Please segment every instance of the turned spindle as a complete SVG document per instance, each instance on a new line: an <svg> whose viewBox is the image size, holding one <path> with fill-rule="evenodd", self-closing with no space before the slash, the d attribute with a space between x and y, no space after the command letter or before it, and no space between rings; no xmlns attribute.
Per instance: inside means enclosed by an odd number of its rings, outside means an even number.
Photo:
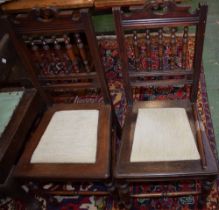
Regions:
<svg viewBox="0 0 219 210"><path fill-rule="evenodd" d="M79 70L77 58L74 51L71 43L70 42L70 38L66 35L63 36L64 40L66 49L68 57L69 57L72 63L74 72L79 73Z"/></svg>
<svg viewBox="0 0 219 210"><path fill-rule="evenodd" d="M188 27L186 27L188 26L184 27L183 40L183 45L182 60L182 68L185 69L186 69L187 65L187 59L188 43Z"/></svg>
<svg viewBox="0 0 219 210"><path fill-rule="evenodd" d="M86 72L90 72L90 68L88 62L87 56L84 48L84 45L80 37L80 34L78 33L75 34L76 41L80 54L81 57L83 61L85 68Z"/></svg>
<svg viewBox="0 0 219 210"><path fill-rule="evenodd" d="M31 49L33 53L33 58L34 62L37 67L37 69L41 69L41 66L43 70L43 68L41 54L40 54L38 45L36 44L34 40L33 40L30 36L29 41L31 45Z"/></svg>
<svg viewBox="0 0 219 210"><path fill-rule="evenodd" d="M175 67L176 57L176 30L175 28L171 28L171 54L170 67L172 71Z"/></svg>
<svg viewBox="0 0 219 210"><path fill-rule="evenodd" d="M42 58L43 68L43 73L47 75L47 74L52 73L54 72L51 72L50 65L54 63L53 62L51 56L50 49L46 39L42 36L40 38L41 43L43 47L42 56L43 60Z"/></svg>
<svg viewBox="0 0 219 210"><path fill-rule="evenodd" d="M32 38L30 36L29 41L31 45L31 48L34 54L34 58L38 61L40 61L40 57L39 48L38 46Z"/></svg>
<svg viewBox="0 0 219 210"><path fill-rule="evenodd" d="M55 52L55 58L56 68L60 69L61 72L66 73L67 73L67 74L71 72L72 67L71 65L69 70L66 64L66 61L64 54L62 50L62 48L58 39L56 36L52 36L52 41L54 46Z"/></svg>
<svg viewBox="0 0 219 210"><path fill-rule="evenodd" d="M151 41L150 34L150 30L146 30L145 39L146 37L146 49L147 61L148 71L151 71Z"/></svg>
<svg viewBox="0 0 219 210"><path fill-rule="evenodd" d="M139 53L138 44L138 40L137 31L134 31L133 34L133 44L134 50L135 64L136 70L139 70Z"/></svg>
<svg viewBox="0 0 219 210"><path fill-rule="evenodd" d="M161 29L159 29L158 34L158 38L159 48L158 52L160 53L158 53L159 59L159 70L162 70L163 68L163 30Z"/></svg>

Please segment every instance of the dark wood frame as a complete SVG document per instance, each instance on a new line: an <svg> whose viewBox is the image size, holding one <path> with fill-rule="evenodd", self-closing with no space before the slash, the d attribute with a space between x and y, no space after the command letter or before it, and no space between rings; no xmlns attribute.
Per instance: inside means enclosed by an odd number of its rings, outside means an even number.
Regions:
<svg viewBox="0 0 219 210"><path fill-rule="evenodd" d="M13 176L13 172L17 161L19 158L26 141L29 132L37 119L44 108L44 104L39 95L36 89L32 88L25 88L21 86L29 87L26 82L23 78L19 78L14 81L8 80L8 75L11 73L12 67L15 63L15 59L16 53L10 54L9 52L14 46L8 33L8 26L6 21L1 16L0 24L3 29L1 34L2 38L0 53L3 57L7 59L7 63L2 65L5 70L6 76L0 84L0 92L24 91L23 95L12 116L8 124L5 129L0 138L0 150L1 154L0 161L0 169L1 173L0 178L0 196L8 196L14 199L18 199L24 204L26 209L31 210L40 209L40 203L32 196L23 190L20 183L15 180ZM16 59L16 64L21 64L17 61Z"/></svg>
<svg viewBox="0 0 219 210"><path fill-rule="evenodd" d="M182 6L178 7L174 2L165 2L164 5L168 10L162 14L156 14L153 10L155 5L150 3L140 8L134 8L127 14L118 7L113 8L113 12L115 21L117 39L119 46L119 52L121 60L123 78L126 97L128 105L121 143L114 174L117 181L118 192L127 209L131 207L130 202L130 197L136 198L145 197L181 196L184 195L194 195L201 194L201 191L187 192L169 192L153 193L133 194L129 192L129 184L137 182L139 183L157 181L191 180L201 179L205 184L207 180L215 180L218 173L218 165L210 147L208 139L204 129L198 129L194 126L201 123L196 104L201 66L205 27L208 7L204 4L200 4L198 10L192 14L189 11L189 7ZM166 101L162 101L134 102L132 92L132 86L138 87L141 86L165 86L177 84L187 84L188 81L174 80L171 84L170 80L162 81L156 80L152 82L136 82L134 85L131 80L133 76L166 76L185 75L189 73L178 69L168 70L160 70L145 72L138 71L134 72L129 72L129 67L127 54L125 48L125 35L124 31L129 30L136 30L141 28L148 29L158 28L166 26L170 27L185 26L191 26L196 25L196 33L194 63L194 67L192 75L192 81L189 81L192 86L190 94L190 100ZM197 138L198 149L201 157L201 161L152 162L130 163L130 157L138 108L148 108L151 107L181 107L186 109L191 127ZM210 192L211 187L202 185L202 196L199 201L204 202L207 194Z"/></svg>
<svg viewBox="0 0 219 210"><path fill-rule="evenodd" d="M204 144L207 163L208 169L203 171L203 167L199 160L192 161L160 162L148 162L134 163L130 163L130 154L132 146L135 127L130 122L135 122L137 118L138 108L167 108L176 107L183 108L186 110L192 130L194 135L196 135L195 121L191 102L188 100L168 101L157 101L139 102L134 104L133 107L129 107L127 111L126 120L123 130L123 139L129 139L129 141L123 141L121 147L120 153L116 171L115 174L117 178L127 178L134 179L138 178L145 179L152 181L170 179L170 177L184 178L192 176L195 173L197 177L200 176L217 175L217 165L215 161L215 158L212 152L205 132L202 131L203 144Z"/></svg>
<svg viewBox="0 0 219 210"><path fill-rule="evenodd" d="M201 70L201 66L203 46L204 40L205 28L207 16L207 5L199 5L199 9L192 15L189 11L190 7L186 6L181 6L177 7L175 3L171 2L166 2L168 8L168 12L161 15L155 14L154 15L153 10L154 4L147 4L144 9L134 11L128 15L123 14L120 8L118 7L113 8L113 12L115 21L117 38L119 45L119 51L122 63L122 71L124 79L125 90L127 99L129 104L133 104L132 92L131 87L130 77L131 77L125 69L128 69L128 60L126 56L125 44L124 33L125 30L138 29L143 27L149 29L157 28L162 27L167 27L192 26L192 25L196 26L196 37L195 44L196 42L195 51L193 81L191 92L191 101L194 102L197 100L197 93L198 89L199 77ZM176 69L174 72L170 71L141 72L137 73L140 76L144 75L145 76L161 76L170 75L174 76L179 75L185 75L189 72L183 72ZM144 86L150 85L156 85L157 82L160 87L162 84L167 85L168 81L166 83L160 83L157 81L156 83L150 84L145 83ZM175 83L186 84L188 81L175 81Z"/></svg>
<svg viewBox="0 0 219 210"><path fill-rule="evenodd" d="M20 177L28 179L34 179L51 181L66 180L70 181L75 179L79 181L88 179L91 180L106 179L110 178L110 156L111 144L110 146L111 138L111 109L110 105L98 104L55 104L46 111L43 116L38 126L26 147L24 152L17 165L15 173L16 177ZM98 131L97 153L96 162L91 164L76 163L66 164L53 164L49 163L37 164L30 163L31 157L42 136L54 113L63 110L99 110Z"/></svg>
<svg viewBox="0 0 219 210"><path fill-rule="evenodd" d="M19 53L19 55L28 75L31 80L34 87L36 87L41 95L47 103L48 105L52 103L52 97L44 90L56 88L66 88L79 89L101 87L102 94L104 99L104 103L112 105L113 122L118 136L119 138L121 135L121 127L116 116L105 77L105 75L99 53L93 26L91 19L91 15L89 9L80 9L79 11L80 17L76 18L76 20L71 17L75 11L71 10L66 14L64 10L62 15L62 11L57 11L52 19L48 21L42 21L35 10L25 13L25 17L19 17L19 13L9 14L6 20L9 33L16 49ZM37 70L34 65L32 59L29 54L28 50L23 41L21 37L24 34L31 35L45 33L56 33L61 32L65 33L70 32L80 32L82 30L89 39L87 39L89 48L92 53L92 57L96 72L76 74L69 75L73 78L78 78L95 79L95 83L89 84L81 83L62 85L61 84L46 86L42 86L39 81L39 79L36 74ZM49 79L57 79L61 80L65 78L55 77ZM42 11L46 10L50 10L50 8L43 8Z"/></svg>
<svg viewBox="0 0 219 210"><path fill-rule="evenodd" d="M12 19L13 26L10 29L10 34L15 44L16 49L19 53L25 66L27 67L26 70L33 83L33 85L39 89L41 94L48 103L50 99L48 95L45 97L45 92L40 84L36 75L36 70L32 62L27 49L21 38L23 34L31 35L38 34L47 33L45 34L63 32L63 33L72 32L78 32L83 31L89 39L88 40L88 44L90 49L94 53L92 54L96 71L97 82L96 86L101 85L102 88L104 100L105 103L110 103L110 95L107 86L105 82L104 72L102 70L102 64L99 58L99 55L97 43L93 40L96 40L93 27L91 20L91 16L88 9L81 9L79 19L74 20L72 17L72 13L68 14L57 13L54 19L47 21L40 21L36 13L35 15L35 10L31 11L25 18L21 18L17 17ZM84 73L88 79L95 76L89 73ZM76 86L72 85L72 89L77 88ZM78 86L78 88L83 88L86 86ZM75 75L76 77L80 77L80 75Z"/></svg>
<svg viewBox="0 0 219 210"><path fill-rule="evenodd" d="M37 98L37 92L35 89L31 89L17 88L1 89L0 91L12 91L12 90L16 91L23 90L24 92L22 97L4 132L2 134L0 138L0 149L1 177L0 182L4 181L10 171L12 166L15 162L19 156L19 152L24 144L25 138L29 131L33 122L37 115L38 110L40 110L40 104L39 95Z"/></svg>
<svg viewBox="0 0 219 210"><path fill-rule="evenodd" d="M51 20L47 21L42 21L35 13L35 11L31 11L20 18L19 14L9 15L8 20L8 25L10 33L16 49L19 53L28 74L31 79L33 86L37 88L42 97L47 103L47 110L44 114L37 128L33 132L26 147L25 148L15 170L13 175L21 181L32 180L43 182L52 181L65 183L67 181L75 182L86 181L100 181L106 183L108 192L72 192L72 194L93 195L108 195L113 190L111 170L111 147L114 148L112 135L116 129L118 137L121 133L121 129L113 108L103 68L99 54L98 48L89 10L87 9L80 9L79 12L80 16L76 19L72 18L73 10L67 10L63 13L59 10ZM93 62L97 73L87 73L70 75L76 78L83 77L87 79L96 77L96 81L92 85L96 87L100 87L104 100L104 104L53 104L51 98L45 91L46 87L41 86L36 74L37 71L34 66L31 57L29 56L27 48L21 38L22 34L34 35L33 34L64 32L79 32L83 31L88 38L88 42L89 48L92 53ZM100 111L98 133L97 162L93 164L30 164L29 160L34 149L47 125L53 113L58 110L74 110L77 109L81 110L86 109L96 109ZM88 87L83 85L84 84L79 85L70 84L67 86L73 89L78 88L83 89ZM51 193L57 193L66 194L66 192L48 192ZM58 87L58 85L54 85L53 87Z"/></svg>
<svg viewBox="0 0 219 210"><path fill-rule="evenodd" d="M0 195L11 196L12 198L21 199L25 204L27 209L39 209L39 203L32 197L25 192L21 187L14 179L12 175L14 170L14 167L21 153L22 149L25 144L26 139L30 130L38 115L43 109L43 104L36 90L37 89L12 88L5 88L0 90L1 92L20 91L24 91L23 95L12 116L5 130L2 134L0 138L0 155L1 153L0 162L0 168L1 172L0 181Z"/></svg>

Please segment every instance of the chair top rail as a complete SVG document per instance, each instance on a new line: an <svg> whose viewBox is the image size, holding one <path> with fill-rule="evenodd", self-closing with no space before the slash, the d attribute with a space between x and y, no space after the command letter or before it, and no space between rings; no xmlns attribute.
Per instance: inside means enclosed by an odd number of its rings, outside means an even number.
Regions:
<svg viewBox="0 0 219 210"><path fill-rule="evenodd" d="M141 29L142 27L149 28L168 27L172 27L187 26L191 26L195 25L199 23L199 17L189 17L185 18L167 18L161 19L163 18L149 19L140 19L142 20L137 19L133 20L123 20L122 22L122 26L124 30L137 29Z"/></svg>
<svg viewBox="0 0 219 210"><path fill-rule="evenodd" d="M190 6L179 6L177 5L173 2L160 2L156 3L148 3L143 7L130 8L130 12L126 13L121 12L121 24L124 29L131 29L134 25L134 28L147 27L152 28L157 27L158 24L160 26L158 27L173 26L183 26L188 25L188 26L197 24L199 23L200 15L200 8L193 12L190 11ZM120 10L119 6L118 8L114 8L114 10Z"/></svg>

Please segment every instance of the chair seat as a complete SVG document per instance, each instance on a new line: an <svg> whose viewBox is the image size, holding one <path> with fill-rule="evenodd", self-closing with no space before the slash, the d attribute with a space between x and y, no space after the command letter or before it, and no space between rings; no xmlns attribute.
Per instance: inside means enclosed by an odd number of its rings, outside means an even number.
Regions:
<svg viewBox="0 0 219 210"><path fill-rule="evenodd" d="M139 109L138 112L136 125L134 134L134 138L133 143L130 160L131 162L164 161L196 160L200 160L200 156L196 145L196 141L192 132L185 109L183 108L150 108L146 109Z"/></svg>
<svg viewBox="0 0 219 210"><path fill-rule="evenodd" d="M96 159L97 136L98 126L98 122L99 110L69 110L67 111L61 111L55 112L48 125L40 141L31 158L31 163L95 163Z"/></svg>
<svg viewBox="0 0 219 210"><path fill-rule="evenodd" d="M43 178L51 180L64 179L68 180L90 178L102 178L104 179L109 177L110 155L111 109L110 105L98 104L56 104L49 108L44 114L38 126L34 132L21 157L17 165L15 172L15 177L26 178Z"/></svg>
<svg viewBox="0 0 219 210"><path fill-rule="evenodd" d="M0 138L1 136L9 122L15 110L21 99L23 95L23 91L12 91L8 92L0 92L0 117Z"/></svg>
<svg viewBox="0 0 219 210"><path fill-rule="evenodd" d="M175 100L163 101L158 101L136 102L132 107L128 107L125 121L119 154L114 174L116 178L120 179L124 178L131 179L141 178L145 181L152 180L167 179L176 177L200 176L212 174L217 174L217 166L214 160L214 156L212 152L205 132L202 133L203 143L205 147L205 152L207 163L207 168L203 169L199 153L196 144L196 129L192 106L189 100Z"/></svg>

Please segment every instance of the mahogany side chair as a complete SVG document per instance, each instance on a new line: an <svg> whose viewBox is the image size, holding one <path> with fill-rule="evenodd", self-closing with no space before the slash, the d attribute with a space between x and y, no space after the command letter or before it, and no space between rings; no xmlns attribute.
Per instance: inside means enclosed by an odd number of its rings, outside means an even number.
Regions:
<svg viewBox="0 0 219 210"><path fill-rule="evenodd" d="M98 182L105 183L107 187L107 192L97 191L86 191L62 192L62 193L77 195L109 195L113 187L111 184L111 151L114 139L114 134L113 130L117 129L112 122L116 121L111 102L110 94L107 86L104 72L98 50L98 48L89 10L88 9L72 10L54 10L50 8L44 8L37 11L30 11L21 15L17 14L12 17L11 26L11 34L14 40L15 45L21 56L34 86L37 88L48 105L38 125L31 135L15 169L14 176L21 181L30 180L34 180L43 183L51 182L60 183ZM86 96L86 93L100 93L103 98L102 103L94 103L89 99L83 98L88 103L74 103L78 93L80 97Z"/></svg>
<svg viewBox="0 0 219 210"><path fill-rule="evenodd" d="M20 64L18 59L16 59L16 53L10 51L13 47L9 34L7 32L7 26L3 20L0 20L0 25L2 29L0 39L0 56L1 60L0 67L1 71L0 88L0 198L9 196L14 199L19 199L25 206L27 210L39 209L39 203L35 198L24 191L21 185L18 184L12 175L17 161L25 144L28 134L37 118L39 113L43 110L43 103L36 89L24 87L27 81L19 78L14 79L14 70L22 69L23 68ZM15 74L20 76L20 72L19 72Z"/></svg>
<svg viewBox="0 0 219 210"><path fill-rule="evenodd" d="M218 173L218 168L216 159L213 154L196 104L197 100L198 88L201 69L203 45L208 5L204 4L200 4L198 9L194 13L190 13L188 6L178 6L173 2L164 1L163 3L149 3L142 7L133 7L128 11L123 11L118 7L113 8L117 39L122 68L122 72L127 102L127 106L126 117L123 129L120 147L114 174L115 178L118 183L118 189L121 199L125 204L127 208L131 206L131 198L139 198L192 195L196 195L202 193L203 196L207 194L211 188L208 181L202 187L202 191L196 190L189 192L176 192L135 193L129 191L130 185L134 183L169 182L183 180L215 180ZM135 96L136 88L143 88L147 91L149 87L156 90L168 87L185 87L190 90L188 99L168 100L160 100L138 101ZM195 34L195 40L193 61L189 64L188 51L191 47L189 44L190 31ZM178 55L179 48L177 43L181 39L181 56ZM146 56L145 67L141 62L141 55ZM168 50L169 56L166 61L164 56ZM132 50L128 48L131 41Z"/></svg>

